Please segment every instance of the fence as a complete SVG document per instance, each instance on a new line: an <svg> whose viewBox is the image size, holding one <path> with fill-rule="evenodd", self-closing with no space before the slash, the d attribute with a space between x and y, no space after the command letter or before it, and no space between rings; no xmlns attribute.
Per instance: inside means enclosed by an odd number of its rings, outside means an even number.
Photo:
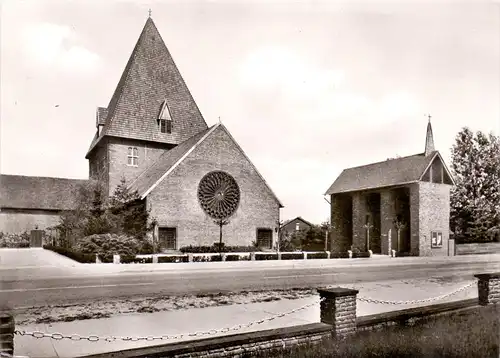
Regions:
<svg viewBox="0 0 500 358"><path fill-rule="evenodd" d="M489 254L500 253L500 242L492 242L488 243L482 243L460 244L455 244L456 250L456 255L468 255L485 254Z"/></svg>
<svg viewBox="0 0 500 358"><path fill-rule="evenodd" d="M98 342L139 341L159 343L182 339L192 339L236 332L248 327L257 326L269 321L275 320L320 303L320 323L219 337L215 337L178 343L170 343L109 353L86 356L95 358L126 357L142 357L165 356L181 357L196 356L224 357L266 349L268 350L318 342L326 338L341 338L354 335L358 331L393 322L400 323L449 312L500 303L500 273L474 275L477 279L478 299L461 301L416 308L359 318L356 317L356 301L379 304L396 305L407 305L434 302L444 299L475 285L476 280L444 295L419 300L399 301L379 300L358 296L359 291L353 288L337 287L318 289L320 298L314 302L292 310L248 323L216 330L193 332L187 334L141 337L101 337L94 335L83 336L72 334L51 333L35 331L29 332L16 330L13 317L7 313L0 314L0 356L11 356L14 352L14 335L30 336L36 339L44 339Z"/></svg>

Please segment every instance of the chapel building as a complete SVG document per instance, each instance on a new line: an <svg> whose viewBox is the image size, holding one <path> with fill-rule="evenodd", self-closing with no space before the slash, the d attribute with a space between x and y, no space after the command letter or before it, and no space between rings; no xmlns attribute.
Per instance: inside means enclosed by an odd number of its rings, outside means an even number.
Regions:
<svg viewBox="0 0 500 358"><path fill-rule="evenodd" d="M441 155L435 148L431 123L429 118L426 136L425 151L419 154L391 159L376 163L345 169L325 193L331 197L332 247L342 252L349 250L364 252L371 250L374 254L390 255L392 250L401 255L424 256L451 256L453 247L449 246L450 188L454 184L454 180Z"/></svg>

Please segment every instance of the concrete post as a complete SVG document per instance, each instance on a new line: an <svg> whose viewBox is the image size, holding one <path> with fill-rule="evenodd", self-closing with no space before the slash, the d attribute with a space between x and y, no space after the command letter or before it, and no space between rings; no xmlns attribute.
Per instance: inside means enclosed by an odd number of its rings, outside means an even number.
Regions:
<svg viewBox="0 0 500 358"><path fill-rule="evenodd" d="M331 257L331 251L326 251L327 255L327 259L330 259Z"/></svg>
<svg viewBox="0 0 500 358"><path fill-rule="evenodd" d="M226 257L226 253L223 253L221 256L221 261L226 261L227 255Z"/></svg>
<svg viewBox="0 0 500 358"><path fill-rule="evenodd" d="M188 262L193 262L194 258L194 255L192 253L188 253L187 255L188 259Z"/></svg>
<svg viewBox="0 0 500 358"><path fill-rule="evenodd" d="M491 304L500 304L500 272L498 273L478 274L474 275L478 280L478 292L479 304L483 306Z"/></svg>
<svg viewBox="0 0 500 358"><path fill-rule="evenodd" d="M11 355L15 354L14 353L14 339L15 323L14 318L10 313L0 312L0 353Z"/></svg>
<svg viewBox="0 0 500 358"><path fill-rule="evenodd" d="M308 253L307 252L303 252L303 259L306 260L308 259Z"/></svg>
<svg viewBox="0 0 500 358"><path fill-rule="evenodd" d="M251 261L255 261L255 256L256 256L255 252L251 252L250 255L250 259Z"/></svg>
<svg viewBox="0 0 500 358"><path fill-rule="evenodd" d="M321 298L320 309L321 322L332 325L332 335L335 337L345 337L356 333L356 297L359 291L345 288L337 287L338 288L326 289L318 289Z"/></svg>
<svg viewBox="0 0 500 358"><path fill-rule="evenodd" d="M152 262L153 264L157 264L158 262L158 255L154 254L152 256Z"/></svg>

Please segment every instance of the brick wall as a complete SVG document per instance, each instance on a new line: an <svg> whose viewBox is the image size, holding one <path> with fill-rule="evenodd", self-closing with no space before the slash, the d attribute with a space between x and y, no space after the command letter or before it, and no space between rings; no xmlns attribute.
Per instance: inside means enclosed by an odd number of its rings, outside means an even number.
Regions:
<svg viewBox="0 0 500 358"><path fill-rule="evenodd" d="M227 134L223 128L219 127L208 137L147 196L147 205L151 210L151 216L157 218L159 227L177 227L177 248L188 245L211 245L219 240L219 227L204 212L199 204L197 196L198 185L203 176L211 171L220 170L227 172L234 177L239 186L241 194L240 203L236 212L230 219L230 223L223 227L223 241L228 245L249 245L256 240L257 228L272 228L273 242L276 237L275 229L279 213L279 204L254 169Z"/></svg>
<svg viewBox="0 0 500 358"><path fill-rule="evenodd" d="M29 231L34 229L37 227L42 230L55 225L59 223L59 213L54 211L34 210L15 210L3 209L0 212L0 232L9 233L21 233L25 231Z"/></svg>
<svg viewBox="0 0 500 358"><path fill-rule="evenodd" d="M103 190L108 193L109 189L109 178L108 174L109 170L108 149L108 145L106 139L103 139L97 148L96 147L89 158L89 178L95 180L99 181L103 186Z"/></svg>
<svg viewBox="0 0 500 358"><path fill-rule="evenodd" d="M420 235L419 251L421 256L448 256L449 227L450 207L450 186L443 184L437 184L426 182L418 182L419 192L419 237ZM440 231L442 234L442 248L431 248L431 231Z"/></svg>
<svg viewBox="0 0 500 358"><path fill-rule="evenodd" d="M490 274L478 274L474 276L478 279L478 295L479 305L500 304L500 273L494 273Z"/></svg>
<svg viewBox="0 0 500 358"><path fill-rule="evenodd" d="M126 180L127 184L129 184L153 163L159 158L157 157L173 146L166 144L140 141L121 138L111 138L108 145L109 163L109 186L108 191L109 195L112 195L115 188L120 182L123 176ZM128 147L136 147L138 150L138 167L128 165Z"/></svg>
<svg viewBox="0 0 500 358"><path fill-rule="evenodd" d="M387 190L382 190L381 193L381 244L382 254L385 255L391 254L389 252L389 231L390 229L391 241L391 249L397 250L397 233L394 227L393 222L395 215L395 207L394 203L395 197L394 192L389 189Z"/></svg>
<svg viewBox="0 0 500 358"><path fill-rule="evenodd" d="M353 194L352 199L353 201L352 206L353 218L352 216L353 226L352 232L353 236L353 249L356 248L363 252L366 251L366 229L364 228L367 211L366 206L366 197L361 193L357 192Z"/></svg>
<svg viewBox="0 0 500 358"><path fill-rule="evenodd" d="M352 200L350 195L337 194L335 195L331 195L331 210L332 236L331 238L332 242L332 251L345 252L350 249L352 242L351 243L352 235Z"/></svg>
<svg viewBox="0 0 500 358"><path fill-rule="evenodd" d="M423 255L420 252L420 237L421 239L420 230L420 201L419 184L418 183L410 185L410 246L411 244L410 252L414 255Z"/></svg>

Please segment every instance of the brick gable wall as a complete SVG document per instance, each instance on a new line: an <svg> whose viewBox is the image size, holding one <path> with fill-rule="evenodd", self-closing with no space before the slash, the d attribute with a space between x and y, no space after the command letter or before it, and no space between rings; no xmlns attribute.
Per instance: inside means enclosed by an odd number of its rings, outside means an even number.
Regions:
<svg viewBox="0 0 500 358"><path fill-rule="evenodd" d="M227 172L234 177L240 187L241 197L239 206L235 214L229 219L230 223L223 227L223 241L228 245L249 245L256 240L256 233L258 228L267 228L273 230L273 242L276 237L275 230L279 216L279 205L275 198L249 162L239 150L223 128L219 127L208 137L147 196L147 206L151 208L151 215L157 219L160 227L177 227L178 248L189 245L211 245L219 240L219 228L204 212L200 207L197 196L198 185L203 176L211 171L220 170Z"/></svg>
<svg viewBox="0 0 500 358"><path fill-rule="evenodd" d="M418 182L419 210L419 225L418 230L420 238L419 243L419 252L421 256L447 256L448 252L450 203L450 186L445 184L438 184L426 182ZM431 231L438 231L442 232L442 248L431 248Z"/></svg>
<svg viewBox="0 0 500 358"><path fill-rule="evenodd" d="M117 138L110 138L108 146L109 164L109 182L108 191L109 195L112 195L116 187L124 176L127 184L131 184L139 175L158 159L160 155L173 146L166 144L140 141L131 139ZM136 167L128 165L128 147L134 147L138 149L138 166Z"/></svg>

